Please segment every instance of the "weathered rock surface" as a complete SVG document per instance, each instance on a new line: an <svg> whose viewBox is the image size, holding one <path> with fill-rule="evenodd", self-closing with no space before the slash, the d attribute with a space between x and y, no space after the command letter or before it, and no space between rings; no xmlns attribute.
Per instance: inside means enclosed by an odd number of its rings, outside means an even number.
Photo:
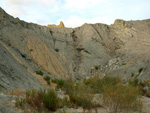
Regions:
<svg viewBox="0 0 150 113"><path fill-rule="evenodd" d="M63 22L61 20L59 25L49 25L46 27L51 28L64 28L65 27Z"/></svg>
<svg viewBox="0 0 150 113"><path fill-rule="evenodd" d="M29 51L30 49L30 53L29 53L31 56L34 62L46 71L52 74L53 75L58 76L56 77L61 77L66 78L68 76L67 71L65 67L63 65L59 60L56 55L51 52L49 48L48 50L48 47L39 39L35 37L27 37L26 40L26 45L28 48ZM60 76L61 75L63 76Z"/></svg>
<svg viewBox="0 0 150 113"><path fill-rule="evenodd" d="M131 77L131 73L134 73L136 77L143 79L150 79L150 69L149 71L150 63L150 20L135 21L131 21L117 20L112 25L98 24L85 24L80 27L76 28L50 28L31 23L27 23L17 18L13 18L0 8L0 40L2 44L0 44L1 49L0 60L1 60L0 65L0 83L0 87L6 89L12 89L18 87L23 88L27 88L31 86L40 87L38 82L31 72L33 72L39 69L43 70L45 74L46 74L52 77L57 77L65 79L69 77L73 78L80 79L90 76L92 71L96 71L95 66L104 74L115 75L113 76L119 75L125 78ZM6 46L11 51L9 51L3 46ZM143 68L141 72L139 72L139 68Z"/></svg>
<svg viewBox="0 0 150 113"><path fill-rule="evenodd" d="M4 105L0 104L0 113L20 113Z"/></svg>
<svg viewBox="0 0 150 113"><path fill-rule="evenodd" d="M15 101L14 99L17 99L12 96L8 96L2 93L0 93L0 113L19 113L19 112L12 108L10 106L15 106L15 103L12 102L12 100ZM5 104L9 103L9 106L7 105Z"/></svg>
<svg viewBox="0 0 150 113"><path fill-rule="evenodd" d="M27 71L25 67L18 62L10 53L0 42L0 86L1 90L4 89L13 89L20 88L27 89L34 88L38 88L42 87L38 81Z"/></svg>

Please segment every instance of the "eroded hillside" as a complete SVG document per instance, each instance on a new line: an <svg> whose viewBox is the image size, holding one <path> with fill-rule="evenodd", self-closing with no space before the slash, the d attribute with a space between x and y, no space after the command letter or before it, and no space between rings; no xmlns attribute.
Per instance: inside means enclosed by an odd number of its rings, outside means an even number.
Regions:
<svg viewBox="0 0 150 113"><path fill-rule="evenodd" d="M80 27L76 28L50 28L31 23L28 23L13 17L9 15L4 11L0 7L0 45L1 49L0 60L0 80L1 82L0 87L5 89L22 88L26 87L27 88L32 86L40 87L38 79L32 76L35 71L40 69L44 71L44 73L52 77L64 78L72 78L81 79L92 75L90 74L96 71L99 71L103 74L115 75L119 75L125 78L129 78L133 72L136 77L143 79L150 78L150 69L149 71L150 63L150 20L135 21L131 21L117 20L111 26L99 23L97 24L85 24ZM12 81L18 79L21 83ZM142 71L138 72L140 68ZM29 86L25 84L30 84Z"/></svg>

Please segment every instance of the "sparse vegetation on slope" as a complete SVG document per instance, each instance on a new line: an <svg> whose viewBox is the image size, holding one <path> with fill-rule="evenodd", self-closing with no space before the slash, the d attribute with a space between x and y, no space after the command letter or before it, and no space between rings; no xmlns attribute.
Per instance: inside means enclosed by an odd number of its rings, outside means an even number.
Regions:
<svg viewBox="0 0 150 113"><path fill-rule="evenodd" d="M42 70L38 70L37 69L36 74L43 76L43 74L44 74Z"/></svg>
<svg viewBox="0 0 150 113"><path fill-rule="evenodd" d="M130 80L129 79L129 84L135 87L135 88L139 88L139 90L140 90L142 95L145 96L150 97L150 87L149 82L150 84L149 80L143 81L137 78L135 78Z"/></svg>
<svg viewBox="0 0 150 113"><path fill-rule="evenodd" d="M42 89L38 91L36 90L27 91L26 93L25 102L24 104L28 104L37 111L39 112L42 111L54 111L61 107L63 107L65 102L67 103L66 101L68 100L64 99L65 100L58 98L58 97L54 90L42 90ZM24 103L24 101L21 100L21 101L16 102L19 103L19 106L21 102L21 106L23 101Z"/></svg>
<svg viewBox="0 0 150 113"><path fill-rule="evenodd" d="M85 109L90 109L95 107L94 103L92 103L93 94L91 94L91 91L89 87L88 87L82 82L75 83L75 82L71 80L67 80L64 85L63 90L65 90L68 95L69 95L70 99L71 102L73 107L81 106L82 107Z"/></svg>
<svg viewBox="0 0 150 113"><path fill-rule="evenodd" d="M140 74L142 72L144 68L142 67L141 68L140 67L138 71L139 71Z"/></svg>
<svg viewBox="0 0 150 113"><path fill-rule="evenodd" d="M50 79L52 79L48 76L45 76L44 79L47 83L48 84L50 84Z"/></svg>
<svg viewBox="0 0 150 113"><path fill-rule="evenodd" d="M61 79L55 79L57 78L54 79L51 81L57 84L57 88L62 88L64 86L65 80Z"/></svg>
<svg viewBox="0 0 150 113"><path fill-rule="evenodd" d="M103 100L105 105L109 107L113 112L114 113L121 113L119 112L124 111L128 112L130 110L137 111L141 111L142 107L142 102L140 100L140 94L139 89L134 87L130 85L114 85L110 86L107 85L105 86L104 87Z"/></svg>
<svg viewBox="0 0 150 113"><path fill-rule="evenodd" d="M95 93L103 93L104 91L104 86L107 86L105 85L110 86L115 85L121 83L121 79L119 77L115 77L107 76L100 78L99 76L96 76L92 77L86 80L84 80L85 85L89 86L94 92Z"/></svg>
<svg viewBox="0 0 150 113"><path fill-rule="evenodd" d="M125 85L119 77L104 76L104 77L95 76L82 81L75 81L70 79L66 80L58 79L51 80L54 82L58 85L58 88L64 90L67 95L69 96L69 100L66 98L62 99L58 98L57 93L53 90L42 90L36 91L38 90L27 91L26 96L25 102L22 100L17 103L18 106L25 106L22 104L28 104L38 111L48 111L54 111L65 106L68 107L72 107L74 108L81 107L85 110L95 109L98 107L107 106L112 113L118 113L122 111L132 111L132 110L140 112L142 108L141 97L141 93L139 89L140 88L135 85L139 84L137 82L133 84L130 83ZM95 96L95 94L98 94L103 96L99 99L103 100L103 104L100 104L92 100Z"/></svg>

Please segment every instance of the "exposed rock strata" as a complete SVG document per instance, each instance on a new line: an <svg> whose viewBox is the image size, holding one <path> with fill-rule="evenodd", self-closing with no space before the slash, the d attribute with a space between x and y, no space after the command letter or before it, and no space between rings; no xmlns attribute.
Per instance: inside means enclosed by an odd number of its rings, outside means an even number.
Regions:
<svg viewBox="0 0 150 113"><path fill-rule="evenodd" d="M56 55L53 54L43 42L39 39L35 37L29 36L31 37L26 37L26 41L27 47L30 52L29 53L31 56L34 62L42 68L49 73L58 77L67 78L68 75L65 67L64 66L59 60Z"/></svg>
<svg viewBox="0 0 150 113"><path fill-rule="evenodd" d="M80 27L76 28L50 28L31 23L27 23L11 16L6 13L0 8L0 38L1 42L8 46L18 59L30 70L34 72L39 69L43 70L45 74L54 77L65 78L70 77L78 79L84 78L91 75L91 69L97 65L99 71L103 74L115 75L119 75L125 78L131 76L131 73L135 73L136 76L142 79L150 79L150 69L149 71L150 63L150 20L135 21L131 21L117 20L112 25L98 24L85 24ZM0 54L1 61L4 61L5 57L7 58L4 51L4 47L2 47L3 53ZM2 83L1 87L12 87L10 84L5 86L6 83ZM2 65L6 67L11 64L8 62ZM24 76L24 74L18 73L14 73L18 76ZM140 73L137 71L141 68L143 68L142 72ZM20 63L15 67L22 67ZM8 83L12 80L5 79ZM13 56L7 55L13 58L8 58L14 60ZM4 70L0 69L1 74ZM10 54L8 50L6 54ZM12 63L18 64L10 61L12 66ZM23 73L29 73L24 71L23 71ZM3 79L0 78L1 82Z"/></svg>

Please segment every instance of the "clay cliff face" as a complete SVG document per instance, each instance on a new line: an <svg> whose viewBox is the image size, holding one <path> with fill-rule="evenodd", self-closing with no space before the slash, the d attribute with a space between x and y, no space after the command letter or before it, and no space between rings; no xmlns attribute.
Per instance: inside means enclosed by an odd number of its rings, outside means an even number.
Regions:
<svg viewBox="0 0 150 113"><path fill-rule="evenodd" d="M1 54L0 55L0 80L2 84L0 86L6 89L10 88L19 87L25 87L24 85L18 86L17 83L13 82L13 87L10 85L14 79L27 84L31 84L27 87L33 86L40 87L39 82L33 74L37 70L43 70L45 74L46 74L52 77L57 77L65 79L69 77L79 79L84 78L99 70L101 74L106 74L114 76L119 75L125 78L130 77L132 72L136 76L142 79L150 79L150 69L149 71L150 63L150 20L135 21L131 21L117 20L113 24L109 26L101 23L97 24L85 24L80 27L76 28L50 28L31 23L27 23L11 16L1 9L0 10L0 50ZM141 72L139 72L139 68L143 68ZM29 79L28 81L23 78Z"/></svg>

